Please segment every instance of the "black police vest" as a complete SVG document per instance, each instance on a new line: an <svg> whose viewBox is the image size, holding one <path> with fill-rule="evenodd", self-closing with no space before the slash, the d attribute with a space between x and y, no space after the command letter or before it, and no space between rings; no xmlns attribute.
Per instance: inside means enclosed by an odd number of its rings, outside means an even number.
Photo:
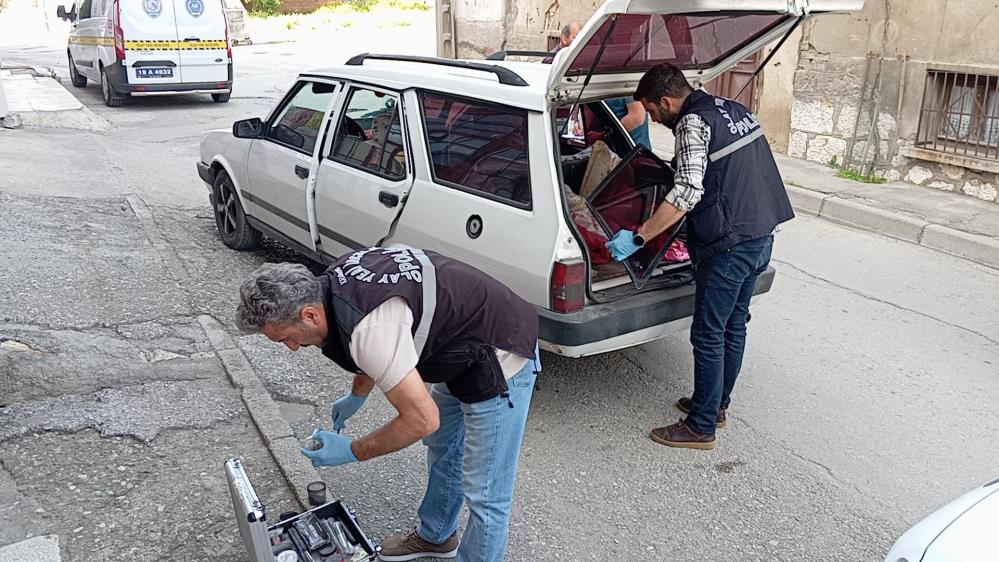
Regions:
<svg viewBox="0 0 999 562"><path fill-rule="evenodd" d="M538 337L538 317L533 306L516 295L504 285L473 267L430 251L394 248L367 248L338 259L320 277L330 334L322 350L325 355L350 372L360 372L348 351L351 335L362 318L389 299L398 296L405 298L413 314L413 336L419 358L417 368L424 382L445 383L452 394L462 402L473 403L496 397L507 391L506 381L495 352L497 348L533 360Z"/></svg>
<svg viewBox="0 0 999 562"><path fill-rule="evenodd" d="M708 162L703 182L704 192L702 198L687 215L688 243L695 263L727 250L738 243L771 234L777 225L793 218L794 214L772 153L757 119L746 107L735 101L712 96L701 90L695 90L684 102L678 120L689 113L697 114L709 125L711 134L708 150Z"/></svg>

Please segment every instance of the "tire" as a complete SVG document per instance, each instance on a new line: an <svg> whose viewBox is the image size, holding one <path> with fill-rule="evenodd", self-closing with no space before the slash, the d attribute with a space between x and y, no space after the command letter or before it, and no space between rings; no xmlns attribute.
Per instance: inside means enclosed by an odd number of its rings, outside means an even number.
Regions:
<svg viewBox="0 0 999 562"><path fill-rule="evenodd" d="M116 92L107 77L107 75L102 65L100 69L102 95L105 103L109 107L119 107L123 104L124 98Z"/></svg>
<svg viewBox="0 0 999 562"><path fill-rule="evenodd" d="M219 93L217 94L211 94L213 101L217 103L227 103L230 99L230 93Z"/></svg>
<svg viewBox="0 0 999 562"><path fill-rule="evenodd" d="M77 70L71 53L68 58L68 65L71 82L74 87L81 88L86 87L88 81L86 77L79 74Z"/></svg>
<svg viewBox="0 0 999 562"><path fill-rule="evenodd" d="M250 225L246 218L238 196L230 178L226 172L220 171L214 180L211 201L216 224L219 235L225 245L233 249L242 251L255 249L259 245L261 238L261 233Z"/></svg>

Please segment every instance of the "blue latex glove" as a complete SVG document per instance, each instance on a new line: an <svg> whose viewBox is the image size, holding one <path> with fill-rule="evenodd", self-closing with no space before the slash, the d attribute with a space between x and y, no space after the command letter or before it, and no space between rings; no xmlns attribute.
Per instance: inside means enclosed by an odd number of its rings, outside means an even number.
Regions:
<svg viewBox="0 0 999 562"><path fill-rule="evenodd" d="M311 437L322 442L322 447L314 451L301 448L301 453L310 459L314 466L337 466L354 462L358 462L351 449L352 439L344 435L322 430L315 430Z"/></svg>
<svg viewBox="0 0 999 562"><path fill-rule="evenodd" d="M365 403L366 397L357 396L352 393L348 393L334 402L331 408L331 416L334 428L338 433L346 427L345 424L346 420L356 413Z"/></svg>
<svg viewBox="0 0 999 562"><path fill-rule="evenodd" d="M621 230L610 240L605 244L612 256L617 261L622 261L637 251L642 247L634 243L634 232L630 230Z"/></svg>

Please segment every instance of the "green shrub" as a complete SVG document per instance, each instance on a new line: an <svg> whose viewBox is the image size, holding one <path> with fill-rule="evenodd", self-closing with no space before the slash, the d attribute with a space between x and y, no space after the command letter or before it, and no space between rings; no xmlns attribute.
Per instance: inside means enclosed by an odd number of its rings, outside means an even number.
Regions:
<svg viewBox="0 0 999 562"><path fill-rule="evenodd" d="M280 13L282 4L281 0L252 0L249 4L249 12L255 16L272 16Z"/></svg>
<svg viewBox="0 0 999 562"><path fill-rule="evenodd" d="M424 11L428 11L431 9L430 5L422 0L388 0L387 4L389 7L404 10Z"/></svg>

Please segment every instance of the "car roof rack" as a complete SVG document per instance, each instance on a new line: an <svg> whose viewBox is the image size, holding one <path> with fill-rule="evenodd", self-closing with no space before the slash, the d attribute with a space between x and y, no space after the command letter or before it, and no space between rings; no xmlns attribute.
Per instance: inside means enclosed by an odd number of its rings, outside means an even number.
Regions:
<svg viewBox="0 0 999 562"><path fill-rule="evenodd" d="M499 66L481 63L431 57L362 53L351 58L344 64L354 66L362 65L367 60L383 60L412 62L475 70L492 73L496 76L501 84L516 86L528 86L527 82L519 75L509 69Z"/></svg>
<svg viewBox="0 0 999 562"><path fill-rule="evenodd" d="M554 56L555 52L543 51L517 50L501 50L493 53L486 58L486 60L496 60L503 61L509 56L524 56L547 57Z"/></svg>

